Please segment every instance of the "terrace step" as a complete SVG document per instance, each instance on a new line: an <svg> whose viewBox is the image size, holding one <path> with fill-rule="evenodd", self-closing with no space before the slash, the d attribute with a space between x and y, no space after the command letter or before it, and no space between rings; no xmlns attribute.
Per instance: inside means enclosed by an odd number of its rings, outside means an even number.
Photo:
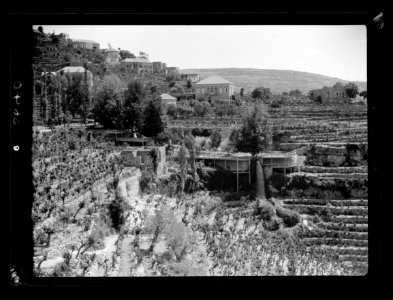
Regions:
<svg viewBox="0 0 393 300"><path fill-rule="evenodd" d="M367 175L368 170L368 166L347 167L331 167L315 166L311 166L305 165L307 166L301 166L300 168L301 172L310 173L318 173L318 174L323 173L334 174L332 173L341 174L353 174L366 173Z"/></svg>
<svg viewBox="0 0 393 300"><path fill-rule="evenodd" d="M322 210L329 209L330 213L337 215L363 216L367 216L368 215L368 211L367 207L361 206L353 206L333 207L335 206L329 207L325 205L316 205L294 204L286 204L285 207L290 209L294 209L300 212L300 213L304 213L309 214L314 212L314 210L316 214L319 210Z"/></svg>
<svg viewBox="0 0 393 300"><path fill-rule="evenodd" d="M368 255L339 255L339 260L342 261L356 261L356 262L360 261L364 262L368 262L369 258L368 259Z"/></svg>
<svg viewBox="0 0 393 300"><path fill-rule="evenodd" d="M303 204L304 205L325 205L329 204L335 206L341 207L342 206L348 207L357 206L361 207L362 206L368 206L368 200L366 199L345 199L340 200L316 199L278 199L281 200L286 206L286 204L299 205Z"/></svg>
<svg viewBox="0 0 393 300"><path fill-rule="evenodd" d="M305 237L301 240L309 246L314 245L339 245L343 246L345 245L363 247L367 247L368 245L368 240L359 240L349 239L331 238L309 237Z"/></svg>
<svg viewBox="0 0 393 300"><path fill-rule="evenodd" d="M343 255L367 255L368 253L368 247L345 247L335 246L325 245L320 247L323 249L326 249L337 252L338 254ZM352 254L347 254L347 253L351 253Z"/></svg>
<svg viewBox="0 0 393 300"><path fill-rule="evenodd" d="M323 179L324 178L335 178L339 179L340 178L359 179L367 179L368 177L368 173L352 173L348 174L342 173L318 173L304 172L300 172L292 173L292 175L290 174L287 176L300 176L315 177Z"/></svg>
<svg viewBox="0 0 393 300"><path fill-rule="evenodd" d="M357 224L368 224L368 218L367 216L363 216L345 215L334 215L336 216L332 216L330 220L332 222L339 222Z"/></svg>

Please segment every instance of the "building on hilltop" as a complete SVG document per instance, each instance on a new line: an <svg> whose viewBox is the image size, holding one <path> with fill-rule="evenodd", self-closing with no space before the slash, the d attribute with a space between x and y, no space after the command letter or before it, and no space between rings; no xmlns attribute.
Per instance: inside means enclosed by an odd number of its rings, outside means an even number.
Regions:
<svg viewBox="0 0 393 300"><path fill-rule="evenodd" d="M109 65L117 65L120 63L121 59L120 53L119 50L111 48L107 49L105 49L103 50L105 58L105 63Z"/></svg>
<svg viewBox="0 0 393 300"><path fill-rule="evenodd" d="M121 61L121 65L127 73L128 72L140 74L143 73L152 73L153 71L153 65L147 58L141 57L137 57L139 58L127 58Z"/></svg>
<svg viewBox="0 0 393 300"><path fill-rule="evenodd" d="M155 62L151 63L153 64L153 72L157 74L159 74L166 75L167 71L167 68L165 63L159 62Z"/></svg>
<svg viewBox="0 0 393 300"><path fill-rule="evenodd" d="M90 40L89 40L78 39L73 41L73 47L76 48L80 48L92 50L95 49L99 50L100 48L100 44L97 42Z"/></svg>
<svg viewBox="0 0 393 300"><path fill-rule="evenodd" d="M196 99L202 98L210 103L219 104L230 103L232 102L231 98L234 93L234 84L231 82L219 76L210 76L196 83L195 84L195 95Z"/></svg>
<svg viewBox="0 0 393 300"><path fill-rule="evenodd" d="M200 75L195 73L191 74L181 74L181 78L184 78L185 80L189 80L194 83L198 82L199 80L200 82Z"/></svg>
<svg viewBox="0 0 393 300"><path fill-rule="evenodd" d="M177 98L174 97L168 94L161 94L160 97L162 106L167 107L170 105L174 105L177 106Z"/></svg>
<svg viewBox="0 0 393 300"><path fill-rule="evenodd" d="M326 104L340 104L349 103L350 99L346 93L344 86L340 85L341 86L325 87L321 88L323 89L319 89L311 90L309 93L310 98L318 102Z"/></svg>

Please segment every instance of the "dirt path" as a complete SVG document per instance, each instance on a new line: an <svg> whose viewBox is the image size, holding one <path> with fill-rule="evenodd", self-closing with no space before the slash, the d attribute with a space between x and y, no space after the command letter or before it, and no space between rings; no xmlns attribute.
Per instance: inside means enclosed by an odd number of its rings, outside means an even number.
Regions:
<svg viewBox="0 0 393 300"><path fill-rule="evenodd" d="M133 246L132 243L134 240L134 236L129 236L131 237L125 237L122 242L120 254L120 256L119 271L117 276L122 277L122 276L127 277L131 276L131 268L133 264L133 259L132 250Z"/></svg>

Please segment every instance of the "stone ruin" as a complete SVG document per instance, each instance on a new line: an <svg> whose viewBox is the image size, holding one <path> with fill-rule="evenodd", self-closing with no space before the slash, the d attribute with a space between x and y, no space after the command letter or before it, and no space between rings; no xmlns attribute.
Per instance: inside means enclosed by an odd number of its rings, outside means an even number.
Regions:
<svg viewBox="0 0 393 300"><path fill-rule="evenodd" d="M129 149L121 151L121 156L123 161L123 165L127 167L136 167L142 170L153 171L158 177L166 175L167 171L166 160L166 150L164 145L160 147L130 147ZM156 156L156 168L155 170L154 162L155 158L153 157Z"/></svg>

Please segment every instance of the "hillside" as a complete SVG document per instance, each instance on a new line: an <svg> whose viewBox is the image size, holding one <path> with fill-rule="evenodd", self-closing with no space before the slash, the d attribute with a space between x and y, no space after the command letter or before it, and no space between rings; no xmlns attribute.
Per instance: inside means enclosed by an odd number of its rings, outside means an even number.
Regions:
<svg viewBox="0 0 393 300"><path fill-rule="evenodd" d="M312 89L322 88L324 86L331 86L339 81L345 83L349 82L344 80L337 78L316 74L304 72L285 70L252 69L246 68L225 68L223 69L182 69L181 73L199 73L203 79L204 78L213 75L219 75L232 82L239 88L243 87L246 92L252 90L256 87L264 86L271 89L272 91L280 93L285 91L289 91L294 89L298 89L305 93ZM367 82L355 82L358 86L360 91L367 90Z"/></svg>

